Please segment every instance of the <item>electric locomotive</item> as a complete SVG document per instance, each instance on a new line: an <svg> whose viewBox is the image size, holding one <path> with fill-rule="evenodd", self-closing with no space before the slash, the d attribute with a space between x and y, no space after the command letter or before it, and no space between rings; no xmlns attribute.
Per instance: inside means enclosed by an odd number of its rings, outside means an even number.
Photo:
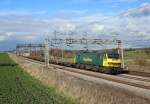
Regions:
<svg viewBox="0 0 150 104"><path fill-rule="evenodd" d="M120 72L124 69L121 68L122 62L123 61L120 57L118 53L80 53L76 55L74 62L77 68L83 68L91 70L93 70L109 74L115 74Z"/></svg>

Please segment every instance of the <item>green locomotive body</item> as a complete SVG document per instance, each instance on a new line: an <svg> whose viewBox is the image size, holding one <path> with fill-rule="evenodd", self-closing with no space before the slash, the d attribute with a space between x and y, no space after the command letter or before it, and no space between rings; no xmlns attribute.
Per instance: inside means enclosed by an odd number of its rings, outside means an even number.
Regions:
<svg viewBox="0 0 150 104"><path fill-rule="evenodd" d="M119 58L119 54L113 53L108 53L110 54L106 53L79 53L81 54L77 54L75 58L75 62L74 63L79 66L79 65L82 66L87 67L85 66L90 66L98 68L95 70L99 71L108 72L108 71L112 72L112 71L116 72L122 70L121 66L122 60Z"/></svg>
<svg viewBox="0 0 150 104"><path fill-rule="evenodd" d="M98 65L102 66L103 64L103 59L104 55L103 54L91 53L81 53L83 54L78 54L76 57L75 63L80 64L84 64L87 65L85 64L90 65L100 66Z"/></svg>

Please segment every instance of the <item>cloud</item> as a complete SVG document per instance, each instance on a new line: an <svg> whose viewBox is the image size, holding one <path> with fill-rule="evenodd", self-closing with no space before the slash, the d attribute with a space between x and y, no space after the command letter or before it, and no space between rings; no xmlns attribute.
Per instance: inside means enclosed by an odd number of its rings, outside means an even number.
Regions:
<svg viewBox="0 0 150 104"><path fill-rule="evenodd" d="M148 2L144 2L146 3L142 3L141 6L141 7L145 6L150 5L150 3Z"/></svg>
<svg viewBox="0 0 150 104"><path fill-rule="evenodd" d="M141 4L139 8L137 8L129 9L129 10L125 12L120 15L122 17L139 17L146 16L150 16L150 3L144 3L142 4Z"/></svg>
<svg viewBox="0 0 150 104"><path fill-rule="evenodd" d="M64 14L62 15L67 14L79 15L83 14L82 15L87 13L89 11L87 10L79 10L69 9L65 9L67 10L62 10L57 13L62 14Z"/></svg>
<svg viewBox="0 0 150 104"><path fill-rule="evenodd" d="M15 47L15 44L20 43L26 43L24 42L30 43L34 43L43 42L44 39L46 35L47 35L52 38L54 36L54 32L56 29L58 33L59 31L58 37L67 37L68 35L72 37L78 38L79 37L84 37L86 31L88 39L89 38L98 38L117 39L121 39L125 41L126 43L126 47L128 46L133 47L137 46L140 47L149 46L150 42L150 31L149 27L150 25L150 16L134 17L127 17L129 16L120 17L120 15L114 16L106 16L99 14L94 14L96 15L91 15L76 17L57 17L41 18L30 15L0 15L0 42L4 42L3 43L2 47L5 43L14 43L13 48ZM137 42L136 40L141 40Z"/></svg>
<svg viewBox="0 0 150 104"><path fill-rule="evenodd" d="M92 31L98 33L96 32L100 32L103 31L104 27L103 25L98 24L94 24L92 27Z"/></svg>
<svg viewBox="0 0 150 104"><path fill-rule="evenodd" d="M136 17L129 18L127 17L121 18L118 16L101 16L94 15L92 16L85 16L77 18L69 18L71 19L65 18L58 18L44 19L40 19L33 17L19 16L9 17L5 16L2 18L0 18L0 27L2 31L0 33L0 40L1 42L14 41L18 41L23 43L26 42L42 42L47 34L49 37L53 37L54 35L53 33L56 29L58 33L59 31L58 37L68 37L68 33L72 32L74 33L72 37L84 37L84 32L87 32L88 36L86 37L91 38L98 38L117 39L121 39L125 41L132 41L132 45L128 43L128 45L133 46L134 46L134 40L150 40L150 32L149 28L150 22L150 17L140 17L134 18Z"/></svg>
<svg viewBox="0 0 150 104"><path fill-rule="evenodd" d="M64 24L59 24L59 25L57 29L57 30L63 32L75 31L76 27L75 24L67 23L62 23Z"/></svg>
<svg viewBox="0 0 150 104"><path fill-rule="evenodd" d="M5 40L5 36L0 36L0 42Z"/></svg>

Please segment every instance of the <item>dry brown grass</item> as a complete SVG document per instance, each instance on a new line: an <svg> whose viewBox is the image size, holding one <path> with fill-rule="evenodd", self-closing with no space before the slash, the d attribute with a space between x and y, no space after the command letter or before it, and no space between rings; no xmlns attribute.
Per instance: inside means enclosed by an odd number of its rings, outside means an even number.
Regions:
<svg viewBox="0 0 150 104"><path fill-rule="evenodd" d="M146 72L150 73L150 59L146 59L138 58L137 59L133 59L129 61L128 61L127 65L129 70L134 71Z"/></svg>
<svg viewBox="0 0 150 104"><path fill-rule="evenodd" d="M57 87L59 90L60 91L64 92L64 93L73 97L76 99L78 99L81 103L86 104L149 104L149 100L142 97L140 97L126 90L120 88L109 86L111 85L103 84L98 84L94 82L92 82L75 77L67 73L62 72L58 70L52 69L47 69L40 65L35 63L29 63L21 59L14 56L12 56L20 65L24 67L26 71L40 80L44 83L48 85Z"/></svg>
<svg viewBox="0 0 150 104"><path fill-rule="evenodd" d="M148 64L147 60L143 59L137 59L136 61L135 59L135 64L142 66L144 66L148 65Z"/></svg>

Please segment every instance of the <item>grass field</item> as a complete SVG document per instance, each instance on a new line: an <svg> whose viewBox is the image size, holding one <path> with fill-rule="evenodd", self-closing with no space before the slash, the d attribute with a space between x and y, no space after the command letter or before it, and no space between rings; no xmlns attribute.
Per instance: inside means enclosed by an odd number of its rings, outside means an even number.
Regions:
<svg viewBox="0 0 150 104"><path fill-rule="evenodd" d="M72 100L72 98L68 97L63 94L58 93L55 88L51 87L48 87L44 85L40 82L32 77L27 73L22 70L18 65L9 58L7 54L3 53L0 53L0 104L77 104L76 101Z"/></svg>
<svg viewBox="0 0 150 104"><path fill-rule="evenodd" d="M0 53L0 66L15 66L17 64L11 60L8 56L7 53Z"/></svg>
<svg viewBox="0 0 150 104"><path fill-rule="evenodd" d="M143 58L146 59L144 58L148 59L150 57L143 51L125 51L124 53L125 59L141 59Z"/></svg>

